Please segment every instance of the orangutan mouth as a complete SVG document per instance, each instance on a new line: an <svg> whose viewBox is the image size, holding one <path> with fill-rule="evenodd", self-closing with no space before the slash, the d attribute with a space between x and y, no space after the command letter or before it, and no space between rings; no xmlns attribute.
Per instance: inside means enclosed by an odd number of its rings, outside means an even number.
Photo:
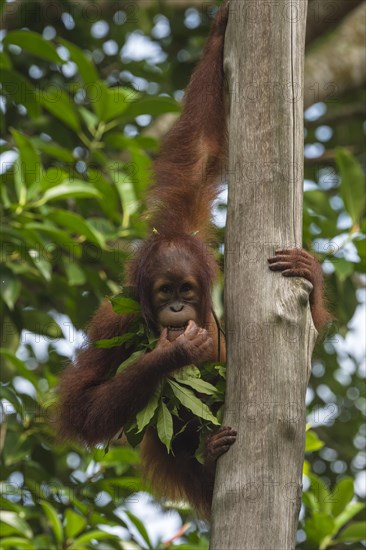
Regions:
<svg viewBox="0 0 366 550"><path fill-rule="evenodd" d="M179 326L167 326L167 329L170 331L184 331L186 328L188 324L187 322L185 325Z"/></svg>

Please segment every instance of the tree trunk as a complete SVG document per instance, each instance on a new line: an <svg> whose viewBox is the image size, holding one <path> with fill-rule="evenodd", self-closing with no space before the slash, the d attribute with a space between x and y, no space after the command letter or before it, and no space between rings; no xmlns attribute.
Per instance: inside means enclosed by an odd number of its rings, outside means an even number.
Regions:
<svg viewBox="0 0 366 550"><path fill-rule="evenodd" d="M213 509L211 550L286 550L294 547L300 502L305 433L305 394L310 371L311 354L316 334L307 300L312 284L301 278L289 279L268 270L267 260L278 247L302 247L303 149L303 103L302 98L306 10L307 0L284 1L275 3L240 0L231 3L225 50L225 63L231 106L229 126L229 196L225 251L226 255L225 277L226 327L228 350L228 375L224 424L238 429L238 440L218 462Z"/></svg>

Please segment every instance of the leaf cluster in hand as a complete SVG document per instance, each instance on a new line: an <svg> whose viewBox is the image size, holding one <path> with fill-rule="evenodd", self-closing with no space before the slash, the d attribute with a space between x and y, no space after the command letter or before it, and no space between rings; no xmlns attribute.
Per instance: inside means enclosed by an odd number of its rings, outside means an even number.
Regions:
<svg viewBox="0 0 366 550"><path fill-rule="evenodd" d="M124 426L124 432L129 443L134 447L139 444L148 428L153 427L157 432L159 438L166 448L168 453L172 453L172 442L187 426L182 420L185 416L184 409L189 411L195 417L200 435L200 442L196 456L198 460L202 459L200 450L203 442L209 432L216 426L220 425L225 391L225 368L222 364L206 363L199 369L193 365L189 365L175 372L162 381L158 386L147 404L128 425ZM122 293L111 299L113 310L119 314L135 314L131 331L120 336L96 342L96 346L100 348L109 348L124 344L127 348L133 344L134 352L117 368L116 375L132 365L142 356L155 348L157 340L147 326L142 317L140 307L129 288L124 288ZM178 420L175 424L174 417Z"/></svg>

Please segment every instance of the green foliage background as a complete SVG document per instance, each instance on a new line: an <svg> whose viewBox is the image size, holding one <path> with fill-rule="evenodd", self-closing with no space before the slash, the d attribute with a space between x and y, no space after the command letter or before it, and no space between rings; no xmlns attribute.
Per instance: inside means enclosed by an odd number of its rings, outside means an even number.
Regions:
<svg viewBox="0 0 366 550"><path fill-rule="evenodd" d="M158 149L158 141L145 129L163 114L180 112L179 100L207 36L212 5L205 4L200 12L149 3L119 5L111 1L87 11L84 3L59 2L62 11L47 11L47 3L30 2L21 5L12 24L17 29L4 33L0 56L3 122L1 192L1 278L2 334L1 352L3 420L1 432L2 465L1 472L1 549L163 548L163 542L152 537L150 528L131 512L131 501L141 489L138 451L117 444L106 454L100 449L87 451L75 445L61 445L54 436L55 394L58 377L75 345L81 341L80 332L102 299L119 291L127 259L146 232L141 217L144 192L149 182L150 159ZM339 101L320 106L328 119L306 119L306 146L321 145L329 155L306 159L305 172L307 181L304 203L304 245L317 251L324 264L330 307L336 319L323 344L318 347L308 395L310 429L307 439L305 491L298 535L298 549L337 547L359 548L365 533L360 518L362 506L354 495L354 478L358 482L366 461L365 451L366 431L362 421L364 372L360 363L360 349L347 346L347 336L358 304L365 301L364 276L366 221L361 161L365 127L359 118L337 119L338 110L363 100L358 91ZM208 548L205 528L184 505L176 507L183 523L189 520L190 528L179 538L180 548ZM146 55L132 59L121 48L133 39L145 46ZM159 512L163 514L172 507L165 502Z"/></svg>

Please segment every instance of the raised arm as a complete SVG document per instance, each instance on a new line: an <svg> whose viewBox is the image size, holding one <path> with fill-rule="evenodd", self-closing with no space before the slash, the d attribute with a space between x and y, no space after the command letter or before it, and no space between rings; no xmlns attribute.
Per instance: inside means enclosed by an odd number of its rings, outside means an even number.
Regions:
<svg viewBox="0 0 366 550"><path fill-rule="evenodd" d="M154 164L155 184L149 194L150 224L161 232L176 230L187 232L198 230L203 231L209 226L212 202L217 193L217 181L223 171L226 139L225 84L223 64L223 56L225 32L228 14L228 2L225 2L216 16L200 62L193 74L186 90L182 114L163 142L160 153ZM162 217L161 212L164 207L167 213Z"/></svg>

